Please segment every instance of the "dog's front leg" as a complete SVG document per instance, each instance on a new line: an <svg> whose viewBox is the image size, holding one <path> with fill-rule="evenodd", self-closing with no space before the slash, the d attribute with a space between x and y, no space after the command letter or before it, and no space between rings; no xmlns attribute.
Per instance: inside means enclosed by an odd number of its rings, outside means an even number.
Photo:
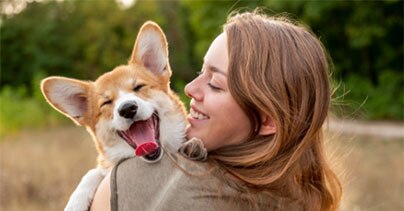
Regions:
<svg viewBox="0 0 404 211"><path fill-rule="evenodd" d="M97 168L89 171L82 179L78 186L72 194L65 208L65 211L87 211L89 208L93 199L95 192L100 184L102 180L105 176L106 175L106 171L102 169Z"/></svg>

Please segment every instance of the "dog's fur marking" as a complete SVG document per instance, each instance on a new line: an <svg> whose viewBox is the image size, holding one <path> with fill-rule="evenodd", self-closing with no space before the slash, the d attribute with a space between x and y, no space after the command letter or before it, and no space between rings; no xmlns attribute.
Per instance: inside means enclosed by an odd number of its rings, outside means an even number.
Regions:
<svg viewBox="0 0 404 211"><path fill-rule="evenodd" d="M115 104L113 119L113 124L116 129L121 130L127 130L130 126L132 122L131 122L124 118L119 115L119 108L124 104L130 102L136 102L136 103L138 107L137 113L135 118L134 121L145 120L150 118L153 113L156 106L138 97L133 93L127 93L120 91L117 100Z"/></svg>

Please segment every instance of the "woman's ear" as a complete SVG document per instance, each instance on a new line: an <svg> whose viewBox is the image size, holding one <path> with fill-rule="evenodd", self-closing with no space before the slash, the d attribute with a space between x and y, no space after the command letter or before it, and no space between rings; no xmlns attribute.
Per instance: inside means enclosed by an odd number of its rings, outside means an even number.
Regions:
<svg viewBox="0 0 404 211"><path fill-rule="evenodd" d="M267 115L262 115L261 126L259 133L259 135L270 135L276 133L277 129L277 128L272 118L271 118Z"/></svg>

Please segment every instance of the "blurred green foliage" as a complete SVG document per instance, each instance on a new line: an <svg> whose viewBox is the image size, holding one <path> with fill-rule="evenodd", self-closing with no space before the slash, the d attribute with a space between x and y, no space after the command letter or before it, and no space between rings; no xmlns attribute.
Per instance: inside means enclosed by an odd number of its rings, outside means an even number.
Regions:
<svg viewBox="0 0 404 211"><path fill-rule="evenodd" d="M0 118L0 137L15 133L24 128L42 128L46 126L48 127L58 125L62 123L67 122L67 118L65 118L48 105L43 97L38 85L45 76L42 71L39 71L33 76L31 84L34 84L34 87L31 87L32 93L29 93L27 87L23 85L16 87L12 87L8 85L1 88L0 95L0 109L1 113Z"/></svg>
<svg viewBox="0 0 404 211"><path fill-rule="evenodd" d="M126 63L130 55L139 27L147 20L154 20L163 28L169 41L170 61L173 72L173 88L186 100L182 87L196 75L202 63L202 58L214 37L220 33L228 15L234 10L245 11L260 7L267 13L271 15L283 13L310 26L327 48L333 61L333 77L339 86L335 96L343 96L343 102L353 102L345 108L348 116L359 107L366 112L361 118L403 120L404 97L403 50L403 1L278 1L274 0L236 1L231 0L221 1L180 0L167 1L153 0L146 1L138 0L134 6L122 9L114 0L81 1L73 0L55 1L49 0L38 3L33 1L20 13L11 16L1 15L1 51L0 88L1 128L16 128L27 125L36 125L47 124L45 119L49 110L38 90L38 78L50 75L60 75L87 80L93 80L102 73L110 70L117 65ZM12 123L12 119L18 119L20 115L22 119Z"/></svg>

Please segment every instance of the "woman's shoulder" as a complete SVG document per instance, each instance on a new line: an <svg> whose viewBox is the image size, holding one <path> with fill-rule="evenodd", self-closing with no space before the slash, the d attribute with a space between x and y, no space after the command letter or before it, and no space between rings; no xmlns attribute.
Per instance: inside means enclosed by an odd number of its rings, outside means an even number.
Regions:
<svg viewBox="0 0 404 211"><path fill-rule="evenodd" d="M111 210L144 210L233 210L284 210L284 205L265 192L258 192L254 193L245 191L247 189L240 188L240 184L227 178L219 168L208 162L192 161L178 153L166 152L160 161L154 164L147 163L138 158L131 158L119 163L114 169L111 175Z"/></svg>
<svg viewBox="0 0 404 211"><path fill-rule="evenodd" d="M111 210L133 210L134 207L137 210L185 210L189 209L196 210L211 210L211 208L220 204L218 199L220 194L224 194L218 191L221 181L214 175L215 167L206 162L191 161L177 153L165 153L160 161L152 164L146 163L138 158L131 158L119 163L114 169L111 175ZM226 189L224 195L230 190Z"/></svg>

